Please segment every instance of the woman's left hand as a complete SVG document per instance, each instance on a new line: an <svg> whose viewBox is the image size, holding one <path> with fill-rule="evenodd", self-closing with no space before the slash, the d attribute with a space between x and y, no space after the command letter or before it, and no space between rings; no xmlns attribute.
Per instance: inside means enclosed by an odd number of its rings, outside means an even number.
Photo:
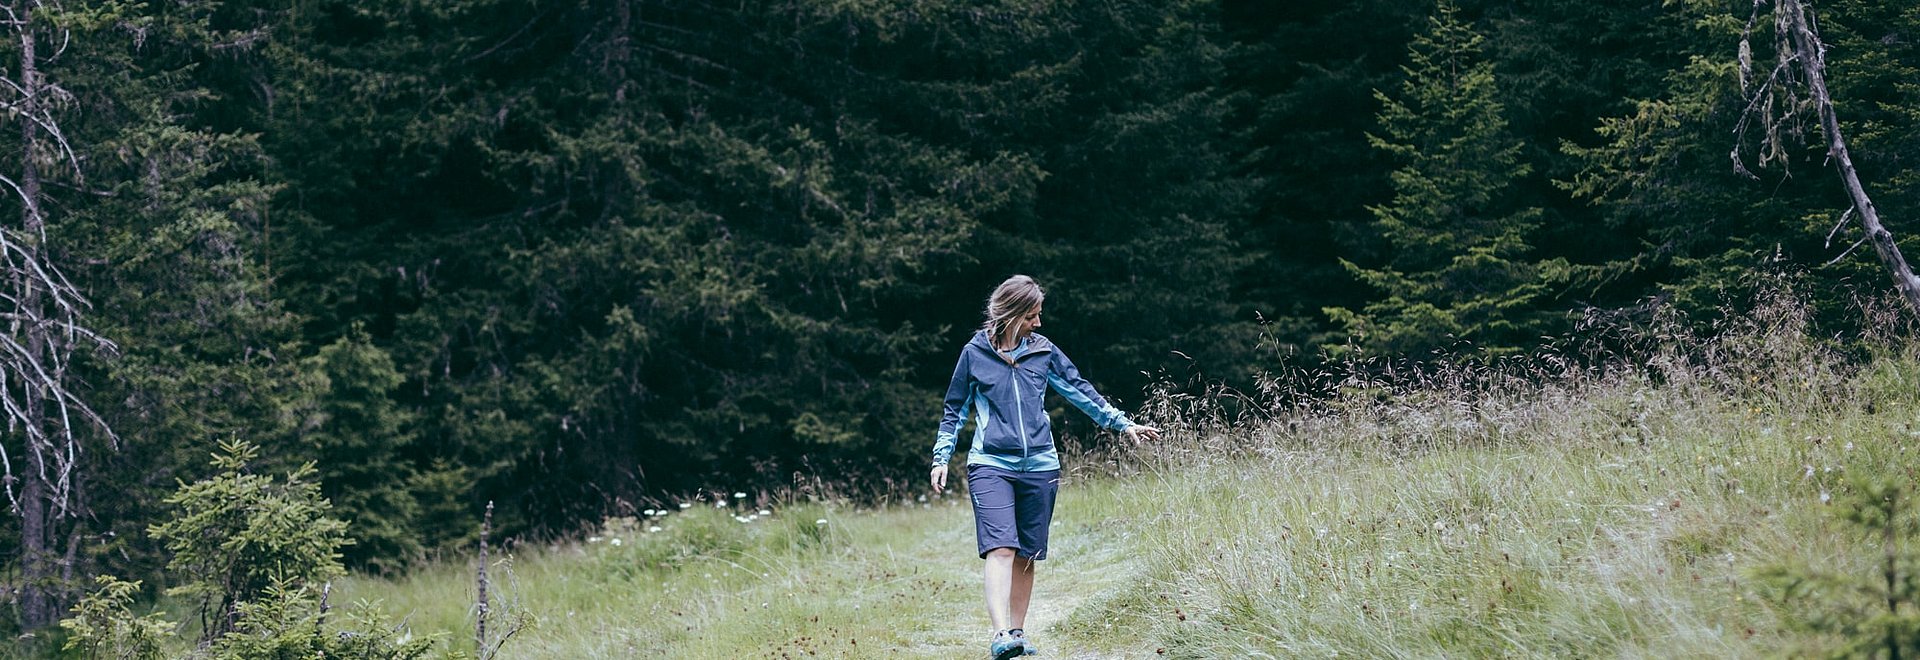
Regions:
<svg viewBox="0 0 1920 660"><path fill-rule="evenodd" d="M1159 440L1161 433L1160 429L1153 427L1136 424L1127 428L1123 433L1127 435L1130 439L1137 441L1144 440L1155 441Z"/></svg>

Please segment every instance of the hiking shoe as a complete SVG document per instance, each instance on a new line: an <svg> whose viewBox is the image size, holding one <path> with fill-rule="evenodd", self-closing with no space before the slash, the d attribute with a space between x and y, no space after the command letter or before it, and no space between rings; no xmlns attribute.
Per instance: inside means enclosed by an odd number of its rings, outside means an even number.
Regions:
<svg viewBox="0 0 1920 660"><path fill-rule="evenodd" d="M990 645L990 655L993 660L1011 660L1016 657L1023 655L1026 648L1021 639L1014 637L1008 630L995 632Z"/></svg>
<svg viewBox="0 0 1920 660"><path fill-rule="evenodd" d="M1020 642L1022 646L1024 655L1037 655L1039 652L1037 647L1027 636L1024 629L1012 629L1008 633Z"/></svg>

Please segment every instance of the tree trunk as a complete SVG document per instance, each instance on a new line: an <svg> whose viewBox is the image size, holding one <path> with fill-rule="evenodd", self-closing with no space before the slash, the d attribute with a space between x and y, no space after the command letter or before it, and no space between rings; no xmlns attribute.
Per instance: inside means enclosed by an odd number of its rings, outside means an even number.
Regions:
<svg viewBox="0 0 1920 660"><path fill-rule="evenodd" d="M1891 234L1882 225L1876 209L1860 181L1842 134L1824 76L1824 49L1813 29L1801 0L1780 0L1779 10L1783 13L1797 55L1802 62L1828 144L1828 152L1835 162L1843 184L1868 239L1873 245L1881 261L1892 273L1897 287L1915 311L1920 315L1920 279L1916 279Z"/></svg>
<svg viewBox="0 0 1920 660"><path fill-rule="evenodd" d="M22 538L21 572L23 580L20 607L23 626L30 629L51 625L58 620L56 556L51 547L53 535L52 497L47 480L49 470L48 457L31 435L46 430L46 414L41 389L33 379L21 379L26 431L34 449L26 453L30 472L24 481L21 500ZM38 165L41 135L37 124L30 120L21 122L22 138L20 193L22 200L22 250L27 261L38 259L38 238L44 234L41 181ZM23 112L29 119L39 114L44 83L38 67L31 3L22 3L18 9L21 52L19 69ZM19 273L15 285L21 306L32 311L26 316L37 319L43 302L38 280L26 273ZM47 345L46 329L38 323L29 323L24 326L27 354L36 362L44 361Z"/></svg>

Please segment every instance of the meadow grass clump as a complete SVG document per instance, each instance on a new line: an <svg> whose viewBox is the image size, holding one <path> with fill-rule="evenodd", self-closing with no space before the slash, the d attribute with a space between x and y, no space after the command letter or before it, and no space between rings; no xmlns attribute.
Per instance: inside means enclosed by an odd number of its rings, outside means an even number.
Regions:
<svg viewBox="0 0 1920 660"><path fill-rule="evenodd" d="M1168 657L1285 657L1303 655L1748 656L1786 648L1839 648L1840 641L1814 639L1768 603L1756 576L1775 564L1855 565L1879 556L1879 545L1836 540L1826 510L1851 473L1899 473L1911 461L1920 405L1909 385L1920 375L1911 340L1849 352L1847 341L1813 336L1804 308L1788 297L1772 295L1747 316L1726 318L1704 333L1662 318L1601 361L1544 357L1420 365L1363 360L1270 389L1261 428L1252 431L1208 408L1192 413L1171 397L1157 402L1155 421L1171 430L1167 444L1118 450L1140 475L1114 489L1119 507L1181 505L1145 521L1139 533L1140 580L1074 613L1065 627L1095 647L1151 649Z"/></svg>

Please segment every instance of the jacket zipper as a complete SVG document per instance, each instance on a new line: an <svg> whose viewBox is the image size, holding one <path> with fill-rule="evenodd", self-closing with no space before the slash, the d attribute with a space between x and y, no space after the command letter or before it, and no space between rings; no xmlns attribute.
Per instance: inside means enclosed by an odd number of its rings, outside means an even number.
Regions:
<svg viewBox="0 0 1920 660"><path fill-rule="evenodd" d="M1017 360L1009 359L1010 381L1013 386L1016 400L1016 411L1022 443L1022 453L1023 461L1028 458L1029 446L1028 434L1024 424L1023 400L1021 396L1022 385L1017 374Z"/></svg>

